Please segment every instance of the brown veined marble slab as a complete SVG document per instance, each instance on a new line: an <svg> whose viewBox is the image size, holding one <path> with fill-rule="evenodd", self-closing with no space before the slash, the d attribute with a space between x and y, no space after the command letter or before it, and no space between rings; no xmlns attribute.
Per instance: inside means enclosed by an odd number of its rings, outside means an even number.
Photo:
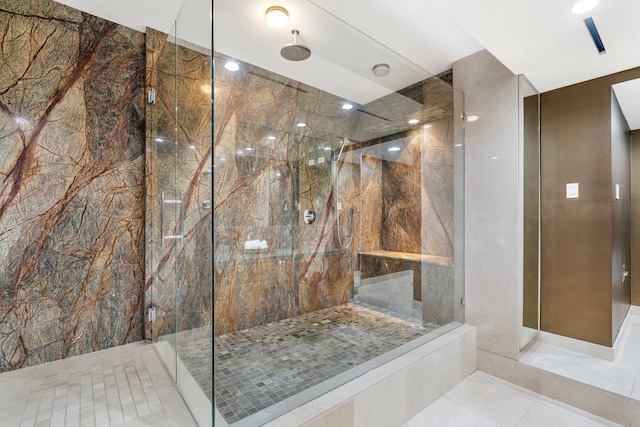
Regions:
<svg viewBox="0 0 640 427"><path fill-rule="evenodd" d="M16 369L140 340L143 336L142 313L142 288L144 272L144 104L144 34L49 0L4 0L0 9L0 23L2 58L0 65L0 320L0 371Z"/></svg>
<svg viewBox="0 0 640 427"><path fill-rule="evenodd" d="M156 91L156 103L147 106L146 151L146 249L145 308L156 307L156 321L146 323L145 337L153 340L164 335L206 326L212 320L212 209L204 207L204 201L212 201L211 85L211 55L204 50L200 51L171 42L174 38L148 27L146 41L146 89ZM160 228L160 195L163 191L167 199L179 199L182 193L184 200L184 243L174 240L166 240L162 246ZM165 205L165 234L180 234L178 205Z"/></svg>

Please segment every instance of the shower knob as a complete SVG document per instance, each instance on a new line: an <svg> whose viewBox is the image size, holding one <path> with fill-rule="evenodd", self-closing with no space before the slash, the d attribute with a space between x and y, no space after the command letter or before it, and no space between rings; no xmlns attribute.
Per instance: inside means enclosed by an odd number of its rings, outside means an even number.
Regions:
<svg viewBox="0 0 640 427"><path fill-rule="evenodd" d="M314 223L316 219L316 213L312 210L308 209L304 211L303 215L303 219L305 223L305 224L310 225Z"/></svg>

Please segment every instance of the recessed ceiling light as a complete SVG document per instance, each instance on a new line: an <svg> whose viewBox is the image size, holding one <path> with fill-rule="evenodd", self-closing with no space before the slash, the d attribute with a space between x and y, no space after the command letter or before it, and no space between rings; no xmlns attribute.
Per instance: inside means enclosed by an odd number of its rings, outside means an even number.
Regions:
<svg viewBox="0 0 640 427"><path fill-rule="evenodd" d="M246 146L245 151L252 151L255 150L251 147L247 147Z"/></svg>
<svg viewBox="0 0 640 427"><path fill-rule="evenodd" d="M391 152L397 152L401 150L401 148L396 146L395 146L388 148L388 151Z"/></svg>
<svg viewBox="0 0 640 427"><path fill-rule="evenodd" d="M580 1L576 2L572 9L572 13L576 14L580 14L591 10L596 7L599 3L599 0L578 0Z"/></svg>
<svg viewBox="0 0 640 427"><path fill-rule="evenodd" d="M232 71L233 72L238 71L240 67L238 63L233 61L227 61L224 66L228 71Z"/></svg>
<svg viewBox="0 0 640 427"><path fill-rule="evenodd" d="M407 122L410 124L415 124L419 123L419 120L417 119L412 119Z"/></svg>
<svg viewBox="0 0 640 427"><path fill-rule="evenodd" d="M306 126L306 123L302 122L298 122L296 126L302 128Z"/></svg>
<svg viewBox="0 0 640 427"><path fill-rule="evenodd" d="M281 177L281 173L279 171L277 174L276 172L276 177Z"/></svg>
<svg viewBox="0 0 640 427"><path fill-rule="evenodd" d="M197 147L193 144L192 143L189 147L190 149L195 150L196 148Z"/></svg>
<svg viewBox="0 0 640 427"><path fill-rule="evenodd" d="M350 110L354 108L353 104L349 103L345 103L340 107L344 110Z"/></svg>
<svg viewBox="0 0 640 427"><path fill-rule="evenodd" d="M496 160L500 157L496 156L492 156L491 158L492 160Z"/></svg>
<svg viewBox="0 0 640 427"><path fill-rule="evenodd" d="M469 122L473 122L478 120L479 118L479 116L477 115L471 115L467 116L467 118L468 123Z"/></svg>
<svg viewBox="0 0 640 427"><path fill-rule="evenodd" d="M331 147L330 146L326 146L322 149L325 151L331 151Z"/></svg>
<svg viewBox="0 0 640 427"><path fill-rule="evenodd" d="M219 159L220 163L222 163L226 162L226 158L222 157Z"/></svg>
<svg viewBox="0 0 640 427"><path fill-rule="evenodd" d="M237 153L237 155L241 155L240 156L244 154L245 153L241 150L238 150Z"/></svg>
<svg viewBox="0 0 640 427"><path fill-rule="evenodd" d="M160 138L155 138L154 141L160 143L164 142L164 139Z"/></svg>
<svg viewBox="0 0 640 427"><path fill-rule="evenodd" d="M267 136L267 139L272 141L275 140L276 140L276 136L272 135L268 135L270 136Z"/></svg>
<svg viewBox="0 0 640 427"><path fill-rule="evenodd" d="M278 6L272 6L267 9L265 16L267 24L271 27L277 29L281 29L287 26L289 17L288 12L285 8Z"/></svg>

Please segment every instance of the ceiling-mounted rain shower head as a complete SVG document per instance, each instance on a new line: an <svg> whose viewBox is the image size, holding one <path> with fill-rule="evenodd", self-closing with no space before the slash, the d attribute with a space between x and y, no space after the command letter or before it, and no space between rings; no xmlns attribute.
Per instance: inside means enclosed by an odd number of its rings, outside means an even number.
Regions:
<svg viewBox="0 0 640 427"><path fill-rule="evenodd" d="M293 61L302 61L307 59L310 57L311 53L310 49L306 46L297 42L297 37L299 34L299 30L292 30L293 38L293 42L282 48L280 52L282 57L288 60Z"/></svg>

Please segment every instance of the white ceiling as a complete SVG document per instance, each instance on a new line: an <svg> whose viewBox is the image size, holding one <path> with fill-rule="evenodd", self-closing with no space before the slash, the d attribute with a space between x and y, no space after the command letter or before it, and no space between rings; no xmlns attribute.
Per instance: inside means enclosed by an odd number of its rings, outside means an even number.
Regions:
<svg viewBox="0 0 640 427"><path fill-rule="evenodd" d="M450 68L453 62L484 48L488 50L515 74L523 74L542 92L620 71L640 66L640 0L602 0L596 9L583 15L573 15L571 9L575 0L413 0L309 0L216 0L216 49L232 55L237 48L239 58L258 65L271 63L273 71L293 67L278 56L279 49L291 40L290 29L297 28L301 33L301 41L311 48L315 63L299 64L308 83L323 89L342 81L342 88L327 90L335 94L339 89L351 99L367 99L359 94L374 90L376 84L394 90L393 84L370 78L368 82L357 88L355 75L370 69L369 54L375 55L375 49L387 50L368 41L370 52L355 49L343 34L351 31L351 38L374 39L405 58L406 72L412 72L410 62L434 74ZM179 37L208 47L210 0L58 0L58 1L139 30L147 26L168 32L183 3L185 7L180 19ZM265 26L263 16L267 7L275 4L287 7L290 13L290 26L283 30L274 30ZM607 53L599 56L582 20L587 16L592 16L601 34ZM334 64L329 73L320 66L324 63Z"/></svg>
<svg viewBox="0 0 640 427"><path fill-rule="evenodd" d="M515 74L524 74L542 92L640 66L640 0L601 0L599 6L583 15L575 15L570 11L576 0L433 0L462 27ZM582 20L589 16L593 17L607 52L600 56Z"/></svg>
<svg viewBox="0 0 640 427"><path fill-rule="evenodd" d="M640 129L640 79L635 79L625 82L616 84L612 86L617 99L624 114L631 130L635 130Z"/></svg>

